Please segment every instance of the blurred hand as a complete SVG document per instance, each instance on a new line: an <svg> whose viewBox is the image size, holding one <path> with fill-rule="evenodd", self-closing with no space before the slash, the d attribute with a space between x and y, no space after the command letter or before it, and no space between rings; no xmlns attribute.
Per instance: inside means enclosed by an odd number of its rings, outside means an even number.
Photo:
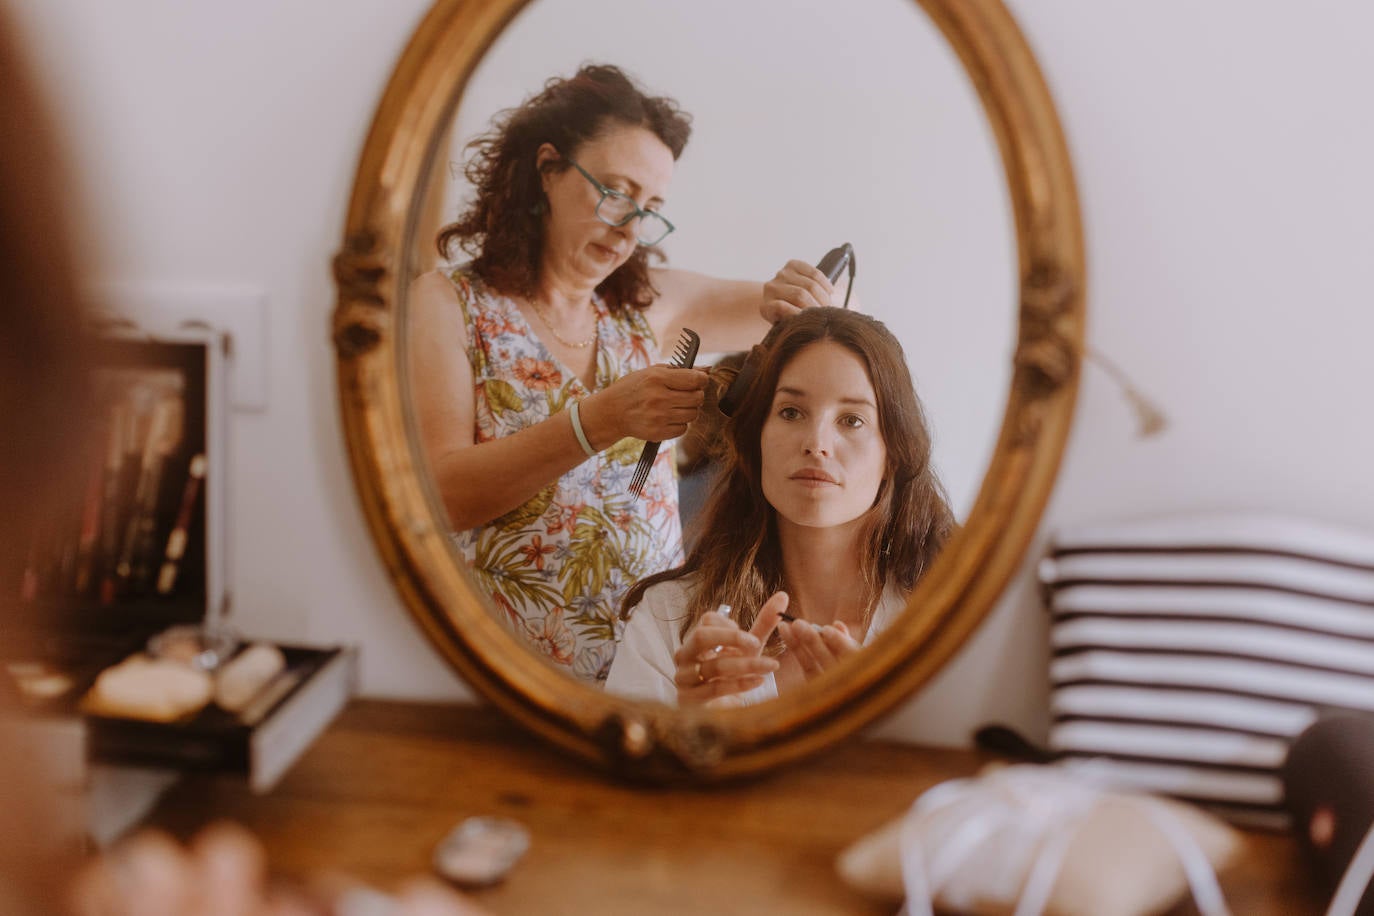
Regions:
<svg viewBox="0 0 1374 916"><path fill-rule="evenodd" d="M678 689L679 706L701 705L748 691L763 684L767 674L777 671L780 662L762 654L763 648L787 607L789 597L783 592L777 592L765 603L749 631L743 630L732 621L715 612L705 613L687 635L674 657L676 668L674 681Z"/></svg>
<svg viewBox="0 0 1374 916"><path fill-rule="evenodd" d="M338 877L312 890L270 881L264 849L253 835L238 825L223 823L206 827L185 848L163 832L146 830L123 842L82 868L72 889L71 908L75 916L323 916L330 913L345 916L364 895L390 904L389 916L480 916L484 911L453 891L428 878L412 882L393 898Z"/></svg>

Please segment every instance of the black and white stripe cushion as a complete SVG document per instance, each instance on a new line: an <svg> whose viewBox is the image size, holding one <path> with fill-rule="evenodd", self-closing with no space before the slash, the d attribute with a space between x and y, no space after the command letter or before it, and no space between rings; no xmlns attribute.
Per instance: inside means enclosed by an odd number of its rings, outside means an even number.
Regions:
<svg viewBox="0 0 1374 916"><path fill-rule="evenodd" d="M1316 522L1258 513L1228 513L1169 517L1142 522L1080 527L1058 533L1039 572L1052 615L1052 750L1070 757L1105 757L1123 785L1180 796L1211 807L1234 820L1281 827L1286 821L1280 772L1290 742L1317 717L1329 711L1374 714L1374 536Z"/></svg>

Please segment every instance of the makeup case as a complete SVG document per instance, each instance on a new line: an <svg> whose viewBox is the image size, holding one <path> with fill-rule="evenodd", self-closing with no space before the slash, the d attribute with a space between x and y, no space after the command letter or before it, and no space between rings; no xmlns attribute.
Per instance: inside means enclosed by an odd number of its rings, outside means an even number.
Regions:
<svg viewBox="0 0 1374 916"><path fill-rule="evenodd" d="M104 338L93 368L94 408L87 435L72 437L88 446L78 459L86 476L34 535L24 570L6 574L5 588L19 591L19 616L0 645L6 687L26 714L4 725L22 731L51 782L71 799L71 820L99 844L111 839L141 816L183 770L212 770L241 774L255 792L268 791L345 704L355 688L356 650L351 647L276 646L285 665L235 714L211 702L191 713L160 720L118 714L91 706L92 686L103 670L132 656L166 647L169 628L202 649L188 661L205 669L228 662L257 641L233 628L229 582L227 471L227 335L202 328L170 335L116 334Z"/></svg>

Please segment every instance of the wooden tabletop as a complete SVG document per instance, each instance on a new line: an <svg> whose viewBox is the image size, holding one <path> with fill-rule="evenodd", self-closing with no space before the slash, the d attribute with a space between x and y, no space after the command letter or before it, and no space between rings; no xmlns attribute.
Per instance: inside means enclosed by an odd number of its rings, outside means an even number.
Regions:
<svg viewBox="0 0 1374 916"><path fill-rule="evenodd" d="M752 781L700 789L629 786L547 748L488 708L356 700L268 795L254 797L239 779L208 775L189 776L162 799L150 822L184 838L213 819L228 818L248 826L264 841L274 869L294 878L336 868L385 890L427 869L434 846L460 819L477 814L518 818L532 831L532 847L503 884L474 894L493 913L628 914L685 913L890 914L895 907L867 900L838 880L833 864L838 853L856 839L904 811L925 789L943 780L973 773L987 758L976 753L853 740L802 764ZM1289 837L1248 833L1249 855L1223 878L1232 913L1248 916L1295 916L1322 911L1321 898ZM1196 912L1187 904L1177 914Z"/></svg>

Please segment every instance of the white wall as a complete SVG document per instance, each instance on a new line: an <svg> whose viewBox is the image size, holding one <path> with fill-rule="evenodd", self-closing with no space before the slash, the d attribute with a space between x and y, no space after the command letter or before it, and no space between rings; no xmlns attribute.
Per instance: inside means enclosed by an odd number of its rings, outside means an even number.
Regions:
<svg viewBox="0 0 1374 916"><path fill-rule="evenodd" d="M1374 27L1374 6L1318 0L1300 20L1280 4L1219 0L1206 4L1007 0L1041 59L1074 153L1090 247L1090 341L1127 369L1167 410L1172 425L1155 440L1135 440L1131 418L1105 374L1089 366L1062 474L1043 527L1150 511L1252 505L1301 512L1374 529L1374 425L1362 400L1374 389L1374 364L1364 351L1374 334L1374 177L1374 125L1367 99L1374 63L1359 44ZM233 416L236 616L244 630L274 638L361 643L365 692L386 697L469 697L404 613L371 546L342 450L327 329L333 297L329 271L361 142L388 72L425 5L423 0L346 0L309 4L246 0L222 7L157 0L44 0L14 6L64 126L89 224L84 263L94 278L132 283L252 285L265 291L269 302L266 409ZM1038 732L1044 723L1045 624L1023 576L953 666L885 725L883 732L922 741L960 742L979 723L996 717ZM835 41L845 43L844 17L836 17Z"/></svg>

